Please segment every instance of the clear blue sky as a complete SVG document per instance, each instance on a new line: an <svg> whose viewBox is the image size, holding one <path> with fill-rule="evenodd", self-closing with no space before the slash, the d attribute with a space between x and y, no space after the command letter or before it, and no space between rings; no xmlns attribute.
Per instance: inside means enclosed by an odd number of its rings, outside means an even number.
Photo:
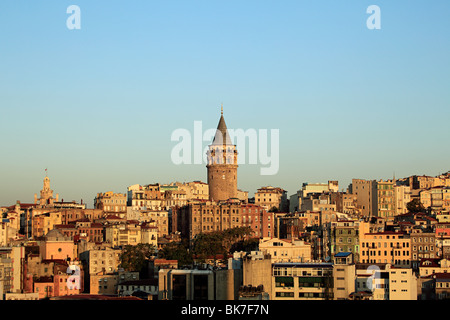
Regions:
<svg viewBox="0 0 450 320"><path fill-rule="evenodd" d="M187 0L129 1L33 0L0 1L0 205L9 205L17 201L32 202L34 193L39 193L47 167L52 187L66 201L82 199L90 205L97 192L125 192L128 185L178 181L206 180L205 165L175 166L171 161L171 134L177 127L192 130L194 121L203 121L204 127L216 127L220 116L220 104L224 103L226 121L230 128L280 129L280 172L274 176L260 176L260 166L242 165L239 170L239 187L252 193L259 187L269 185L283 187L292 195L305 182L325 182L332 179L339 180L341 189L346 187L352 178L383 179L419 174L435 175L449 170L450 64L450 1L317 0L245 1ZM81 8L81 30L70 30L66 27L67 7L74 4ZM368 30L366 8L373 3L381 8L381 30Z"/></svg>

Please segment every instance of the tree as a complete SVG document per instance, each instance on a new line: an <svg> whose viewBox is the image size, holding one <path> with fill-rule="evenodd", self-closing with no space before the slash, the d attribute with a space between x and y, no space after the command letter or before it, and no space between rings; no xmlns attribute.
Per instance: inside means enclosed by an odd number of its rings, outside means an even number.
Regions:
<svg viewBox="0 0 450 320"><path fill-rule="evenodd" d="M259 239L257 238L251 238L253 239L243 240L239 241L233 244L230 251L232 252L241 251L247 252L254 251L258 250L259 246Z"/></svg>
<svg viewBox="0 0 450 320"><path fill-rule="evenodd" d="M125 246L120 256L120 267L127 271L136 271L142 274L146 274L147 270L147 266L148 260L152 257L156 255L156 248L154 245L146 244L139 244L134 246L130 245Z"/></svg>
<svg viewBox="0 0 450 320"><path fill-rule="evenodd" d="M193 260L191 255L189 253L188 249L188 245L185 240L185 242L171 242L165 245L159 253L159 256L164 259L171 260L177 260L180 266L188 265L192 264Z"/></svg>
<svg viewBox="0 0 450 320"><path fill-rule="evenodd" d="M423 205L420 201L419 199L413 199L411 202L407 203L407 210L412 213L416 213L423 212L425 211L425 207Z"/></svg>
<svg viewBox="0 0 450 320"><path fill-rule="evenodd" d="M252 229L248 227L236 227L238 228L233 228L222 231L216 231L208 233L204 233L198 234L194 240L193 245L193 254L197 256L200 261L204 261L208 257L215 257L218 255L223 255L225 259L226 257L231 251L233 247L238 241L242 241L245 237L252 234Z"/></svg>
<svg viewBox="0 0 450 320"><path fill-rule="evenodd" d="M279 209L275 206L273 206L268 212L278 213L279 211Z"/></svg>

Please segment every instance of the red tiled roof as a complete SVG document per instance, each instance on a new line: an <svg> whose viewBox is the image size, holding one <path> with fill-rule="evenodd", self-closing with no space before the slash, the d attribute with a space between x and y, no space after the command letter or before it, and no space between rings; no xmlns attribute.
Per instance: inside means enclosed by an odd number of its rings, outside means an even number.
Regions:
<svg viewBox="0 0 450 320"><path fill-rule="evenodd" d="M91 226L93 228L103 228L103 225L100 223L92 223Z"/></svg>

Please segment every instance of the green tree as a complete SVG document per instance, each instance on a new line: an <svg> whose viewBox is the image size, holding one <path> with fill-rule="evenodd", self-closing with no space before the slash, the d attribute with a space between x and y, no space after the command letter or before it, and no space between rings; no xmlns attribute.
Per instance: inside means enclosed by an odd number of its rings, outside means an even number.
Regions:
<svg viewBox="0 0 450 320"><path fill-rule="evenodd" d="M247 252L258 250L259 246L259 239L257 238L251 238L253 239L243 240L239 241L233 244L231 248L230 252L242 251Z"/></svg>
<svg viewBox="0 0 450 320"><path fill-rule="evenodd" d="M144 275L147 273L148 260L152 257L156 255L156 247L152 245L148 244L139 244L134 246L128 245L124 247L120 256L120 267L127 271L135 271L139 272Z"/></svg>
<svg viewBox="0 0 450 320"><path fill-rule="evenodd" d="M228 254L231 253L232 248L238 241L242 241L245 237L252 234L251 228L247 227L240 227L236 228L233 228L222 231L216 231L208 233L204 233L198 234L194 240L193 245L193 249L192 253L197 256L200 261L205 261L206 257L216 257L219 255L223 255L225 259Z"/></svg>
<svg viewBox="0 0 450 320"><path fill-rule="evenodd" d="M425 211L425 207L423 205L420 201L419 199L413 199L411 202L407 203L407 210L412 213L424 212Z"/></svg>
<svg viewBox="0 0 450 320"><path fill-rule="evenodd" d="M279 209L275 206L273 206L268 212L278 213L279 211Z"/></svg>
<svg viewBox="0 0 450 320"><path fill-rule="evenodd" d="M184 242L171 242L165 245L159 252L159 257L164 259L171 260L177 260L179 266L183 266L192 264L193 260L191 255L188 249L188 244L185 240Z"/></svg>

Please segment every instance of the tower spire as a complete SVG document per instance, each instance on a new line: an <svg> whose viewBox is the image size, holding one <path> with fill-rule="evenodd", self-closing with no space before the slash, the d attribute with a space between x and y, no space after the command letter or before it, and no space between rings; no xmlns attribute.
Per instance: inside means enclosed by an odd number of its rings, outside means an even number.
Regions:
<svg viewBox="0 0 450 320"><path fill-rule="evenodd" d="M221 105L221 115L223 115L223 102Z"/></svg>

